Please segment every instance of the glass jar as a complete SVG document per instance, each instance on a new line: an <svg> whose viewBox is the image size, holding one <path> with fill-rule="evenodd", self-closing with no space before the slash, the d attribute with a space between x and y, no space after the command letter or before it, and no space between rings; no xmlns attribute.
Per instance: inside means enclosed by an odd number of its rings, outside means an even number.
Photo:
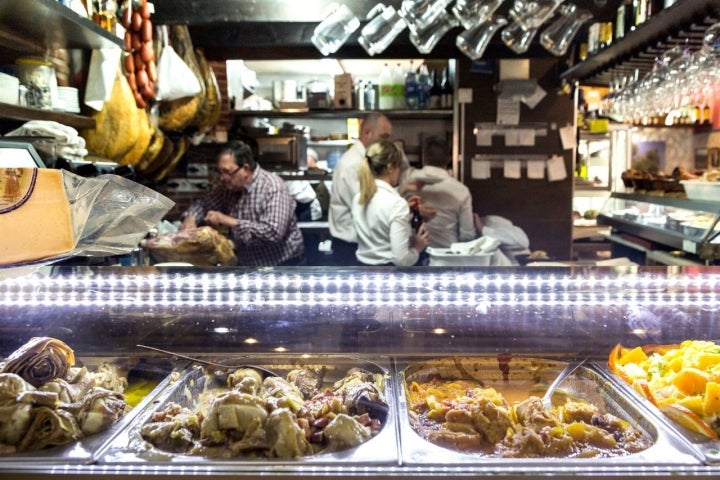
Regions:
<svg viewBox="0 0 720 480"><path fill-rule="evenodd" d="M117 4L115 0L93 0L93 13L92 17L94 22L99 25L103 29L114 33L117 21Z"/></svg>
<svg viewBox="0 0 720 480"><path fill-rule="evenodd" d="M18 77L21 84L27 88L26 96L25 100L28 107L43 109L52 109L52 104L53 94L57 88L56 78L54 70L51 63L38 58L28 57L16 59Z"/></svg>

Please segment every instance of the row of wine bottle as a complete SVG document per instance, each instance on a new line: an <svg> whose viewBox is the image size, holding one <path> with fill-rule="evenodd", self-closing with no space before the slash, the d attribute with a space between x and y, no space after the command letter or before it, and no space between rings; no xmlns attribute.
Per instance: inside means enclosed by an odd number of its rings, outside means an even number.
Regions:
<svg viewBox="0 0 720 480"><path fill-rule="evenodd" d="M588 54L592 55L613 43L613 39L618 40L633 31L650 18L656 15L662 10L673 5L678 0L623 0L618 7L615 22L596 22L588 27L588 38L587 43L582 44L580 50L580 61L584 60Z"/></svg>
<svg viewBox="0 0 720 480"><path fill-rule="evenodd" d="M428 109L453 108L453 86L447 66L439 76L436 70L429 72L426 63L421 64L417 70L411 60L409 67L404 73L399 63L392 68L388 63L384 64L378 78L379 93L378 98L378 106L380 110L399 109Z"/></svg>

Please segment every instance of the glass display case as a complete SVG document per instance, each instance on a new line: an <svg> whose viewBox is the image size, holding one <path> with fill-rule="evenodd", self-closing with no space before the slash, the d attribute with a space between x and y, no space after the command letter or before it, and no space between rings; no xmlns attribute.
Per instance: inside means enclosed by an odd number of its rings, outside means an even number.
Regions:
<svg viewBox="0 0 720 480"><path fill-rule="evenodd" d="M611 240L628 243L622 237L623 232L641 239L636 248L645 250L645 254L662 262L679 262L686 258L690 262L714 262L720 259L720 226L718 222L720 214L720 203L667 197L614 192L598 217L598 224L612 226L614 234L610 236ZM678 254L667 254L674 251Z"/></svg>
<svg viewBox="0 0 720 480"><path fill-rule="evenodd" d="M89 370L106 362L128 372L125 397L138 397L134 407L98 434L70 438L67 445L27 451L0 450L0 476L6 478L154 476L168 479L180 475L227 476L430 477L505 476L605 477L609 475L669 478L678 475L717 476L715 441L674 423L630 385L613 365L631 362L640 346L720 339L720 269L713 267L623 267L608 268L564 267L454 269L322 268L213 269L140 267L116 268L40 267L29 270L5 269L0 274L0 356L6 359L0 378L0 447L8 446L8 413L25 401L25 409L53 407L32 388L20 396L7 395L9 368L26 357L33 360L16 370L46 372L51 358L67 356L63 343L73 350L74 361ZM252 418L261 406L275 413L291 409L300 424L332 441L329 423L301 423L300 417L319 399L331 399L326 408L347 409L356 423L364 419L368 434L357 444L318 448L318 443L296 455L277 446L290 444L273 437L272 450L260 443L248 452L236 436L229 450L218 450L230 434L220 426L200 442L185 438L206 431L206 422L229 418L220 408L228 398L240 399L232 419ZM578 443L585 435L554 417L534 435L541 451L512 450L509 439L527 428L514 423L528 417L522 401L540 397L567 364L582 364L560 383L552 401L590 402L598 411L586 428L606 429L605 445L585 450L543 450L554 434ZM293 370L313 370L327 376L301 408L272 394L260 400L247 400L258 384L265 390ZM442 408L438 391L418 401L422 388L439 389L444 378L452 385L475 385L461 399L450 400L452 421L433 421L431 414L416 411L425 404ZM505 395L491 405L495 416L473 410L478 395ZM481 437L465 430L477 424L502 426L493 451L489 429ZM626 429L633 431L641 446L618 451ZM37 435L44 439L56 424L47 419ZM463 407L475 412L475 421L463 417ZM367 376L358 390L354 371ZM166 437L172 446L159 442L150 432ZM55 409L76 411L59 400ZM180 440L194 446L192 451L177 446ZM549 412L567 411L552 403ZM242 371L242 382L229 380Z"/></svg>

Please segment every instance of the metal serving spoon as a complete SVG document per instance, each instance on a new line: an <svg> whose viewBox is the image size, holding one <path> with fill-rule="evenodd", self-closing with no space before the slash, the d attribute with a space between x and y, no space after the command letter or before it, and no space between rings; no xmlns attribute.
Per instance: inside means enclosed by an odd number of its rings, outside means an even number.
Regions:
<svg viewBox="0 0 720 480"><path fill-rule="evenodd" d="M204 360L178 353L169 351L154 347L138 344L137 347L157 352L169 356L190 361L198 364L220 368L229 369L251 368L262 372L269 376L278 377L282 376L273 371L261 366L248 364L238 365L228 365L212 361Z"/></svg>
<svg viewBox="0 0 720 480"><path fill-rule="evenodd" d="M587 361L587 357L581 361L568 363L549 386L546 391L541 400L544 408L549 411L553 407L552 400L552 396L559 385L582 365Z"/></svg>

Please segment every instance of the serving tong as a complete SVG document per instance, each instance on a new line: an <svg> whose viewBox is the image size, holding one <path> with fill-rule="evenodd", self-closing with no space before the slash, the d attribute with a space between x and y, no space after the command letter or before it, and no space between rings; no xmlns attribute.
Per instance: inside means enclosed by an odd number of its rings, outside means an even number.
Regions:
<svg viewBox="0 0 720 480"><path fill-rule="evenodd" d="M201 365L210 366L222 369L227 369L231 370L245 368L255 369L261 372L267 376L278 377L283 376L265 367L250 364L234 365L229 365L213 361L205 360L190 356L154 347L138 344L137 347L153 351L168 356L193 362Z"/></svg>

